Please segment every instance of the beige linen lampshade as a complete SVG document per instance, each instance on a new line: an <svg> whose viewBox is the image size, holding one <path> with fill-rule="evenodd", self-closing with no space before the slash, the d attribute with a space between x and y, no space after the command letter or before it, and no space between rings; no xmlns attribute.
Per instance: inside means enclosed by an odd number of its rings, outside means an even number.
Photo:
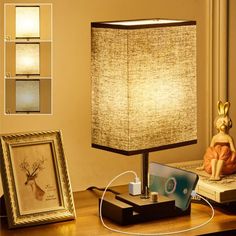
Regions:
<svg viewBox="0 0 236 236"><path fill-rule="evenodd" d="M39 75L40 73L40 44L38 43L16 43L16 74L19 75Z"/></svg>
<svg viewBox="0 0 236 236"><path fill-rule="evenodd" d="M40 110L40 81L38 80L16 80L16 111L19 112L39 112Z"/></svg>
<svg viewBox="0 0 236 236"><path fill-rule="evenodd" d="M175 20L146 20L140 21L108 22L92 23L92 48L91 63L92 85L92 146L95 147L128 155L195 143L197 139L197 108L196 63L196 22Z"/></svg>
<svg viewBox="0 0 236 236"><path fill-rule="evenodd" d="M40 36L40 7L38 6L16 6L15 11L16 9L16 19L15 17L16 23L16 38L39 38Z"/></svg>

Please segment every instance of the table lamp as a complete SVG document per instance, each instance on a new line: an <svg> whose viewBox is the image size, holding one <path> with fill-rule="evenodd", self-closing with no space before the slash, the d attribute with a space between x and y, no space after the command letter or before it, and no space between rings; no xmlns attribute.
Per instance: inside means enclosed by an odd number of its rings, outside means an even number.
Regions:
<svg viewBox="0 0 236 236"><path fill-rule="evenodd" d="M35 38L40 38L40 6L21 5L23 6L16 6L15 11L15 30L16 38L19 39L23 39L28 38L26 39Z"/></svg>
<svg viewBox="0 0 236 236"><path fill-rule="evenodd" d="M91 24L92 29L91 36L91 66L92 88L92 147L127 155L142 154L142 197L148 198L148 158L149 152L197 143L197 103L196 80L196 21L151 19L153 20L144 20L109 22L96 22Z"/></svg>
<svg viewBox="0 0 236 236"><path fill-rule="evenodd" d="M20 79L22 80L17 80L15 81L16 87L16 112L27 112L25 113L34 112L39 112L40 110L40 81L36 79L34 80Z"/></svg>
<svg viewBox="0 0 236 236"><path fill-rule="evenodd" d="M40 75L40 44L38 43L16 43L15 45L16 53L15 64L16 62L16 67L15 69L16 75L20 75L22 76L24 75L28 77L31 75Z"/></svg>

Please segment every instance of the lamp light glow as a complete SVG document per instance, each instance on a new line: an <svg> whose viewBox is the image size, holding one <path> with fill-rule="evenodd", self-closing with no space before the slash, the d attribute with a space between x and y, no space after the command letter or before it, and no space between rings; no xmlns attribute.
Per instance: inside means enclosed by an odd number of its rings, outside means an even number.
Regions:
<svg viewBox="0 0 236 236"><path fill-rule="evenodd" d="M173 20L163 20L158 23L144 24L145 21L137 21L129 23L115 22L92 23L92 58L91 62L92 70L92 146L128 155L167 148L175 145L180 146L197 141L197 108L196 63L196 22Z"/></svg>
<svg viewBox="0 0 236 236"><path fill-rule="evenodd" d="M176 20L160 19L152 19L150 20L140 20L124 21L110 22L106 22L106 24L114 25L127 26L139 26L143 25L160 24L177 23L186 22L182 20Z"/></svg>
<svg viewBox="0 0 236 236"><path fill-rule="evenodd" d="M19 75L39 75L40 73L40 47L39 43L16 43L16 74Z"/></svg>
<svg viewBox="0 0 236 236"><path fill-rule="evenodd" d="M16 80L16 111L19 112L39 112L40 110L40 103L39 84L40 84L39 80Z"/></svg>
<svg viewBox="0 0 236 236"><path fill-rule="evenodd" d="M16 38L39 38L40 36L40 7L38 6L16 6Z"/></svg>

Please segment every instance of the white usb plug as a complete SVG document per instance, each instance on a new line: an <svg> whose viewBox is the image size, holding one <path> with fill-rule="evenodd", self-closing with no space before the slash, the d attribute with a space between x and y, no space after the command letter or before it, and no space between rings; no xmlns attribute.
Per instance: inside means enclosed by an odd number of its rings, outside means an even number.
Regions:
<svg viewBox="0 0 236 236"><path fill-rule="evenodd" d="M134 181L135 182L130 182L129 185L129 194L136 196L134 195L140 195L141 193L141 182L137 176Z"/></svg>

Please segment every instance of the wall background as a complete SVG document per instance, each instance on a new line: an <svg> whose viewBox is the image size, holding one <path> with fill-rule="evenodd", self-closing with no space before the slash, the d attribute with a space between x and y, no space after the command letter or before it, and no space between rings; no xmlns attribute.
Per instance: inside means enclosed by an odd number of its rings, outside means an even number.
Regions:
<svg viewBox="0 0 236 236"><path fill-rule="evenodd" d="M72 0L24 1L10 0L6 1L0 0L0 33L1 37L0 58L0 133L8 133L26 131L61 129L64 136L64 148L68 162L73 191L82 190L92 185L105 186L112 177L123 171L132 169L140 173L141 160L139 156L128 157L90 148L90 112L91 108L90 97L90 23L96 21L105 21L154 18L185 19L197 21L197 44L198 56L197 60L198 86L198 143L190 146L151 153L151 159L161 162L174 162L201 159L206 147L209 143L208 136L208 113L207 109L208 97L208 35L209 17L208 0L117 0L113 1L107 0ZM4 109L3 50L3 2L11 3L44 2L53 4L53 115L28 115L15 116L3 115ZM130 180L129 175L114 184L123 184Z"/></svg>
<svg viewBox="0 0 236 236"><path fill-rule="evenodd" d="M231 134L233 137L236 145L236 96L235 92L236 88L236 68L235 64L236 60L236 10L236 1L232 0L229 0L229 45L228 51L229 49L228 67L229 79L228 83L229 87L229 101L231 102L231 106L230 110L231 118L233 123L233 127L231 131Z"/></svg>

